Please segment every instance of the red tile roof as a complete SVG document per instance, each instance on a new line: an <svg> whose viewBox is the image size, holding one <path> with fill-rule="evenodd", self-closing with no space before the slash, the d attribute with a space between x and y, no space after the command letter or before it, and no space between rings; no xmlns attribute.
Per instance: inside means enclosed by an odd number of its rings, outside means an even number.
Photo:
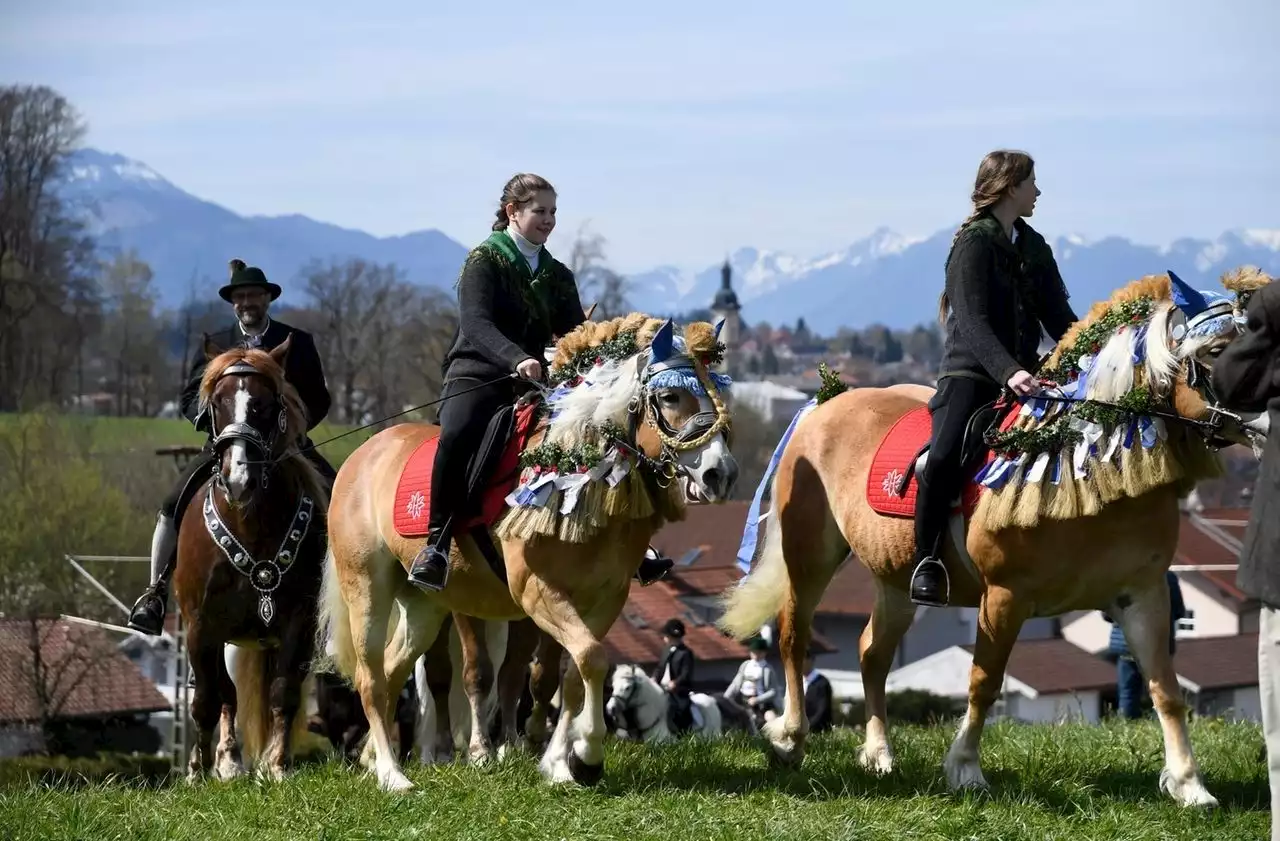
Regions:
<svg viewBox="0 0 1280 841"><path fill-rule="evenodd" d="M692 651L697 660L704 662L731 660L736 661L745 660L749 655L746 647L720 631L709 619L709 614L682 601L680 591L665 580L644 588L633 581L623 613L606 634L604 642L611 663L633 663L648 665L659 662L665 649L660 628L671 618L680 618L686 626L685 643ZM830 653L836 649L826 640L815 633L813 644L818 653Z"/></svg>
<svg viewBox="0 0 1280 841"><path fill-rule="evenodd" d="M1205 690L1226 689L1258 685L1258 633L1233 636L1183 639L1178 641L1174 661L1175 669L1178 674Z"/></svg>
<svg viewBox="0 0 1280 841"><path fill-rule="evenodd" d="M56 719L80 718L163 711L171 708L168 702L132 661L119 652L107 635L99 629L72 624L61 620L43 619L37 621L36 631L45 677L42 683ZM31 623L25 619L1 619L0 624L0 722L33 722L40 718L39 685L34 678Z"/></svg>
<svg viewBox="0 0 1280 841"><path fill-rule="evenodd" d="M1197 513L1183 512L1181 519L1178 545L1173 563L1194 566L1235 565L1239 559L1239 543L1243 538L1248 519L1248 509L1207 509ZM1238 610L1254 603L1236 585L1236 571L1206 570L1195 572L1217 588L1221 596L1234 603Z"/></svg>
<svg viewBox="0 0 1280 841"><path fill-rule="evenodd" d="M690 507L686 520L668 524L655 536L654 545L667 556L678 560L693 548L704 548L703 554L690 566L676 566L671 573L671 583L680 595L696 597L716 596L733 586L741 576L736 559L750 504L746 501L732 501L723 504ZM834 577L816 611L820 615L851 616L869 616L874 605L875 594L873 577L860 562L851 559ZM759 539L763 540L768 519L760 527Z"/></svg>
<svg viewBox="0 0 1280 841"><path fill-rule="evenodd" d="M1077 691L1103 690L1116 685L1116 669L1112 664L1063 639L1018 640L1012 649L1007 668L1007 674L1042 694L1056 694ZM973 653L974 645L965 645L964 649Z"/></svg>

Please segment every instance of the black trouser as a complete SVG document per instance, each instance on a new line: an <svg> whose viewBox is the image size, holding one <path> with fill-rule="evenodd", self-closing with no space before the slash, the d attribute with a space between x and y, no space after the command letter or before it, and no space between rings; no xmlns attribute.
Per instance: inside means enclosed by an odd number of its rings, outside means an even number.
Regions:
<svg viewBox="0 0 1280 841"><path fill-rule="evenodd" d="M668 690L671 706L672 722L678 730L690 730L693 724L692 711L692 702L689 690L678 690L674 691Z"/></svg>
<svg viewBox="0 0 1280 841"><path fill-rule="evenodd" d="M916 476L918 485L915 510L916 559L934 554L949 519L951 503L962 489L963 479L961 462L965 431L970 419L978 409L996 399L1002 391L995 384L967 377L943 377L929 405L932 427L928 456L923 470Z"/></svg>
<svg viewBox="0 0 1280 841"><path fill-rule="evenodd" d="M218 456L207 445L198 456L193 457L183 470L180 478L162 504L160 512L172 519L176 527L180 522L186 507L200 484L212 474ZM320 473L330 490L337 472L316 449L307 449L303 454ZM302 446L309 446L311 441L307 440Z"/></svg>
<svg viewBox="0 0 1280 841"><path fill-rule="evenodd" d="M450 519L468 516L470 512L457 509L472 501L467 499L467 471L470 461L482 442L490 421L503 406L514 403L515 396L511 381L503 381L478 388L485 380L468 378L458 378L447 381L442 393L438 417L441 432L432 472L429 527L433 530L444 528Z"/></svg>

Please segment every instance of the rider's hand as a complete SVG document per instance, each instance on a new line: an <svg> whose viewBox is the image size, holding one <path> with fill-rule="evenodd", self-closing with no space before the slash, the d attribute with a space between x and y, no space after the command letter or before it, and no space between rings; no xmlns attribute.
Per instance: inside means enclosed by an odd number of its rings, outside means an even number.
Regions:
<svg viewBox="0 0 1280 841"><path fill-rule="evenodd" d="M757 699L754 697L747 699L747 704L750 706L755 706L757 703Z"/></svg>
<svg viewBox="0 0 1280 841"><path fill-rule="evenodd" d="M521 377L527 380L536 381L540 380L542 376L542 365L535 359L531 357L521 362L516 368L516 373Z"/></svg>
<svg viewBox="0 0 1280 841"><path fill-rule="evenodd" d="M1034 376L1024 370L1019 370L1007 381L1007 385L1016 395L1023 396L1028 396L1036 393L1039 389L1038 383Z"/></svg>

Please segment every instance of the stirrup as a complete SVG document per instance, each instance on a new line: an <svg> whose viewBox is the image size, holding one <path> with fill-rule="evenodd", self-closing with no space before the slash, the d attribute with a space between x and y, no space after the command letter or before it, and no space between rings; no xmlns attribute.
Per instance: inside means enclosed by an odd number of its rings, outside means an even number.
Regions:
<svg viewBox="0 0 1280 841"><path fill-rule="evenodd" d="M928 555L918 563L913 572L910 587L910 597L912 602L919 605L934 607L949 607L950 595L949 576L945 566L940 559ZM923 594L918 594L917 582L923 573L928 574L934 572L936 567L936 574L941 576L942 593L940 598L935 594L927 592Z"/></svg>
<svg viewBox="0 0 1280 841"><path fill-rule="evenodd" d="M414 586L426 591L439 592L446 586L449 575L449 559L447 553L433 543L427 543L414 559L408 574L408 580Z"/></svg>

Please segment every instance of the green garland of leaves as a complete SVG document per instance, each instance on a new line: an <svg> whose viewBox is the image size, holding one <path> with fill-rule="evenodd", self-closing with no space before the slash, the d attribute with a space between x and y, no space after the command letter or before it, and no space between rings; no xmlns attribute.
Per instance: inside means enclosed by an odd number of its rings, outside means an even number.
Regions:
<svg viewBox="0 0 1280 841"><path fill-rule="evenodd" d="M1151 297L1146 296L1117 304L1092 323L1078 333L1072 346L1063 349L1055 369L1042 369L1039 377L1062 383L1068 382L1072 374L1078 372L1078 363L1082 356L1098 353L1118 328L1125 325L1137 325L1149 319L1153 311L1155 303Z"/></svg>
<svg viewBox="0 0 1280 841"><path fill-rule="evenodd" d="M1034 457L1044 452L1057 452L1082 440L1082 434L1070 425L1069 416L1064 414L1042 427L1019 429L1011 429L992 436L988 443L991 449L998 455L1009 457L1015 457L1024 453Z"/></svg>
<svg viewBox="0 0 1280 841"><path fill-rule="evenodd" d="M626 432L619 423L607 421L599 425L588 425L585 430L587 442L569 447L556 443L544 443L523 452L520 457L521 468L537 468L543 471L554 471L561 474L568 474L590 470L599 464L609 446L616 441L625 440Z"/></svg>
<svg viewBox="0 0 1280 841"><path fill-rule="evenodd" d="M821 385L815 396L816 402L820 405L849 389L849 385L842 381L837 372L833 371L825 362L820 362L818 366L818 373L821 380Z"/></svg>
<svg viewBox="0 0 1280 841"><path fill-rule="evenodd" d="M622 361L640 352L634 331L623 331L598 346L586 348L575 354L567 364L551 369L548 379L551 385L555 387L586 372L599 361Z"/></svg>

